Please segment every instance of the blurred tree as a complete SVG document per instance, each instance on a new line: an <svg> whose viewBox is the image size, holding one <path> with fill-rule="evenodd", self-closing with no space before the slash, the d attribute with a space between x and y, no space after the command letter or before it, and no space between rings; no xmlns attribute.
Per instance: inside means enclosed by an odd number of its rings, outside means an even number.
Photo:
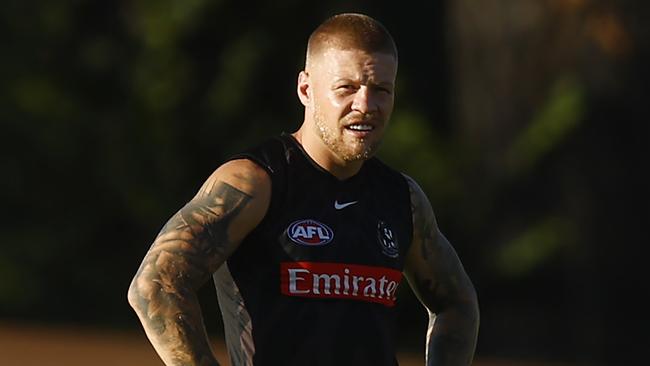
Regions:
<svg viewBox="0 0 650 366"><path fill-rule="evenodd" d="M464 190L472 194L461 197L457 217L471 216L460 224L463 241L482 240L471 267L479 268L478 283L483 301L482 347L495 354L543 355L590 362L612 362L616 364L635 364L642 334L634 330L634 313L621 314L616 322L603 321L617 309L626 281L612 280L622 263L632 263L629 246L643 235L640 231L628 228L628 223L639 222L644 210L633 202L647 193L633 177L642 152L648 149L639 143L639 136L647 136L647 124L637 124L643 103L637 103L642 93L633 60L641 56L649 38L639 25L642 13L647 15L647 7L641 3L579 0L513 1L488 2L449 1L450 44L453 70L452 85L452 118L457 124L455 137L464 161ZM626 200L626 220L611 217L613 207L622 205L603 198L625 186L627 194L619 194L619 200ZM630 144L625 148L614 140Z"/></svg>

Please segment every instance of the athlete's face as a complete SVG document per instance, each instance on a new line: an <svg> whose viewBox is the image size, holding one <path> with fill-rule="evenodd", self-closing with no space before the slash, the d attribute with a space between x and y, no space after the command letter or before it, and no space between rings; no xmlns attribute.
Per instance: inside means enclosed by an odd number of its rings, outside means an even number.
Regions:
<svg viewBox="0 0 650 366"><path fill-rule="evenodd" d="M359 50L345 50L330 48L324 53L318 56L310 66L311 95L310 104L315 131L330 151L344 161L364 160L370 158L378 148L393 109L394 97L394 86L398 63L392 55L381 53L369 53Z"/></svg>

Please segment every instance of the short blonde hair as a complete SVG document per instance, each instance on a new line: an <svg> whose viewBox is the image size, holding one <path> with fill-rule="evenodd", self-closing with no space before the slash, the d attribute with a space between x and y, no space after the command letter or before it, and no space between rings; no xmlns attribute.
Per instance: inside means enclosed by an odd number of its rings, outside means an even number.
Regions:
<svg viewBox="0 0 650 366"><path fill-rule="evenodd" d="M355 13L345 13L331 17L326 20L310 35L307 48L306 59L306 68L310 64L310 60L316 56L323 53L326 49L333 48L344 50L348 50L352 49L361 50L371 53L377 52L392 55L397 62L398 55L397 48L393 39L389 32L380 22L369 16Z"/></svg>

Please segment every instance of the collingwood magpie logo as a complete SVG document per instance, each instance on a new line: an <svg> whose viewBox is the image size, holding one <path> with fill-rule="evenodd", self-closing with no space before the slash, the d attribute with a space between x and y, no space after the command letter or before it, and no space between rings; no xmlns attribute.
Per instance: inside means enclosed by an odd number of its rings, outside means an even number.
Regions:
<svg viewBox="0 0 650 366"><path fill-rule="evenodd" d="M382 250L382 253L389 257L394 258L398 257L399 253L399 248L398 244L397 239L392 230L387 226L385 222L379 220L377 227L377 238Z"/></svg>

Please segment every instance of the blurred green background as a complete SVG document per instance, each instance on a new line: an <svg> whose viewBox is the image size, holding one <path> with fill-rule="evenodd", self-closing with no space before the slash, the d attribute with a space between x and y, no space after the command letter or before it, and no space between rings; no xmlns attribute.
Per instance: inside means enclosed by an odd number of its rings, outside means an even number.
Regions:
<svg viewBox="0 0 650 366"><path fill-rule="evenodd" d="M23 2L11 0L1 4L0 37L3 46L0 61L0 152L2 216L0 223L0 321L50 325L73 324L109 329L141 329L126 301L126 289L148 247L166 219L191 198L210 173L230 155L280 131L294 132L302 121L302 108L294 92L309 34L323 19L342 11L364 12L381 20L394 35L400 55L395 113L380 154L385 161L415 178L429 195L442 230L455 246L478 290L483 318L476 357L573 362L594 365L639 365L647 345L645 258L640 254L648 242L648 148L648 60L650 4L643 1L561 0L439 1L336 1L305 3L297 1L254 2L215 0L108 2L77 0ZM401 287L399 307L403 349L423 349L426 315L406 286ZM217 336L221 332L214 291L209 284L201 293L208 330Z"/></svg>

